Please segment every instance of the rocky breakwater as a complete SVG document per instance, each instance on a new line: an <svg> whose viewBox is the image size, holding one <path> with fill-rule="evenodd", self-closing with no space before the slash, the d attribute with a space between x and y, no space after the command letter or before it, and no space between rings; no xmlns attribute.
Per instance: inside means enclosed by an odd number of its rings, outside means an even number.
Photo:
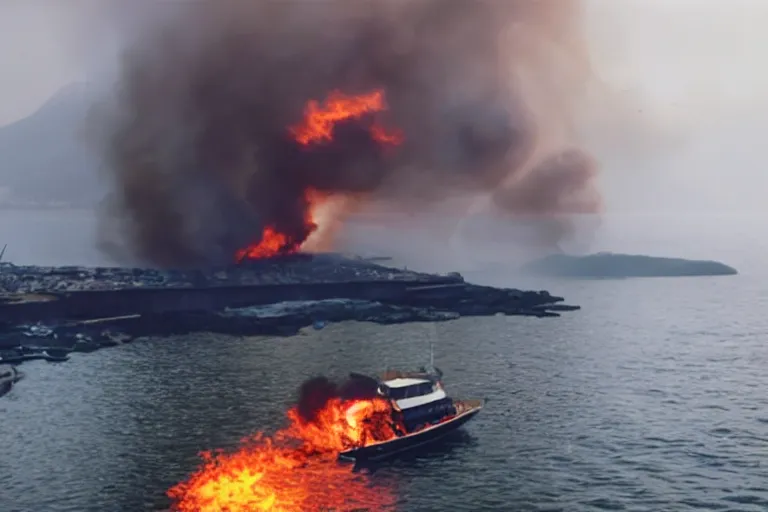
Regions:
<svg viewBox="0 0 768 512"><path fill-rule="evenodd" d="M548 293L495 288L466 283L460 274L434 275L384 267L363 259L331 254L310 256L306 255L259 261L220 269L165 271L146 269L25 267L3 264L0 273L0 362L19 362L29 359L65 360L69 351L86 352L127 342L142 336L167 336L201 331L245 336L262 335L293 335L306 326L321 328L328 323L352 320L386 324L421 321L429 322L451 320L459 317L503 314L554 318L560 312L579 308L560 304L564 299Z"/></svg>

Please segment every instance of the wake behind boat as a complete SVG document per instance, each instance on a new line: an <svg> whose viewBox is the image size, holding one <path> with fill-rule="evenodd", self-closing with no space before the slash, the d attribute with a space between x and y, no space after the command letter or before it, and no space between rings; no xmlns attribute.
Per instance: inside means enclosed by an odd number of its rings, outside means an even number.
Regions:
<svg viewBox="0 0 768 512"><path fill-rule="evenodd" d="M21 379L22 375L14 366L5 364L0 364L0 397L10 391L14 383Z"/></svg>
<svg viewBox="0 0 768 512"><path fill-rule="evenodd" d="M339 454L340 459L353 461L378 460L437 441L449 433L456 430L479 413L484 404L484 400L470 399L454 399L447 395L441 381L442 373L438 369L434 372L409 372L389 371L376 379L378 396L389 401L392 407L392 424L397 435L393 438L346 450Z"/></svg>

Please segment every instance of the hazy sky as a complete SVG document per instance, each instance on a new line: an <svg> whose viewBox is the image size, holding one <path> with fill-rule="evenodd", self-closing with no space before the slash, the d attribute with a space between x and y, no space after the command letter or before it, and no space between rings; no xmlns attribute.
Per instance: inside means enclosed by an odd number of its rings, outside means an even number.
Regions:
<svg viewBox="0 0 768 512"><path fill-rule="evenodd" d="M2 75L0 82L0 124L5 124L28 113L48 97L59 87L77 77L79 71L68 47L61 42L69 38L68 29L65 23L65 13L55 6L65 4L66 0L57 2L53 0L0 0L0 68Z"/></svg>
<svg viewBox="0 0 768 512"><path fill-rule="evenodd" d="M764 0L586 0L589 7L589 33L601 73L626 87L652 94L654 99L662 103L682 102L681 107L692 107L698 103L712 107L749 108L755 101L765 105L768 68L759 64L768 53L768 3ZM106 4L105 0L0 0L0 68L4 77L0 84L0 125L29 113L62 84L88 74L88 66L98 47L114 43L105 19L96 22L97 4ZM82 33L85 27L98 32L90 37Z"/></svg>
<svg viewBox="0 0 768 512"><path fill-rule="evenodd" d="M695 186L698 199L692 203L727 209L739 208L768 210L760 194L768 187L768 171L763 167L762 134L768 130L768 68L763 64L768 56L768 0L589 0L589 35L598 72L610 87L633 97L636 118L674 136L672 144L685 143L685 149L652 163L643 160L643 170L631 170L638 162L621 159L625 152L621 144L596 150L606 152L604 179L609 205L646 204L653 198L670 208L685 190ZM96 63L108 61L115 47L116 31L103 15L104 7L110 0L0 0L0 126L29 114L61 86L93 73ZM639 148L651 158L653 154L639 139L624 141ZM664 179L664 190L657 191L653 179Z"/></svg>

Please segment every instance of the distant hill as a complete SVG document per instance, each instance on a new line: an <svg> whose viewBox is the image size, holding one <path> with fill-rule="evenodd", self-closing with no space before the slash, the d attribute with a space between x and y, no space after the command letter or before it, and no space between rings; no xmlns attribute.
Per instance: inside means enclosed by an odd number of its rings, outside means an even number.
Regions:
<svg viewBox="0 0 768 512"><path fill-rule="evenodd" d="M523 266L523 271L541 276L556 277L585 278L615 278L660 277L711 276L736 275L737 270L720 262L621 254L607 253L598 253L593 255L578 256L563 254L556 254L533 261Z"/></svg>
<svg viewBox="0 0 768 512"><path fill-rule="evenodd" d="M80 206L93 205L104 196L107 188L98 179L98 160L86 146L83 135L85 120L95 96L86 84L73 84L62 89L30 116L0 128L0 189L6 189L1 202L64 203Z"/></svg>

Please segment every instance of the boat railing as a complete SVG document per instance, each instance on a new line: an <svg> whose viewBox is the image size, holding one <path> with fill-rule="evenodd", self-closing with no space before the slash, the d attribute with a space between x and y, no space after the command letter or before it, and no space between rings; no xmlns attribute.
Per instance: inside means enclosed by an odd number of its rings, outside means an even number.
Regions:
<svg viewBox="0 0 768 512"><path fill-rule="evenodd" d="M380 375L380 379L385 381L390 380L401 378L409 378L429 380L434 380L438 377L431 373L424 371L410 371L392 370L388 370Z"/></svg>

